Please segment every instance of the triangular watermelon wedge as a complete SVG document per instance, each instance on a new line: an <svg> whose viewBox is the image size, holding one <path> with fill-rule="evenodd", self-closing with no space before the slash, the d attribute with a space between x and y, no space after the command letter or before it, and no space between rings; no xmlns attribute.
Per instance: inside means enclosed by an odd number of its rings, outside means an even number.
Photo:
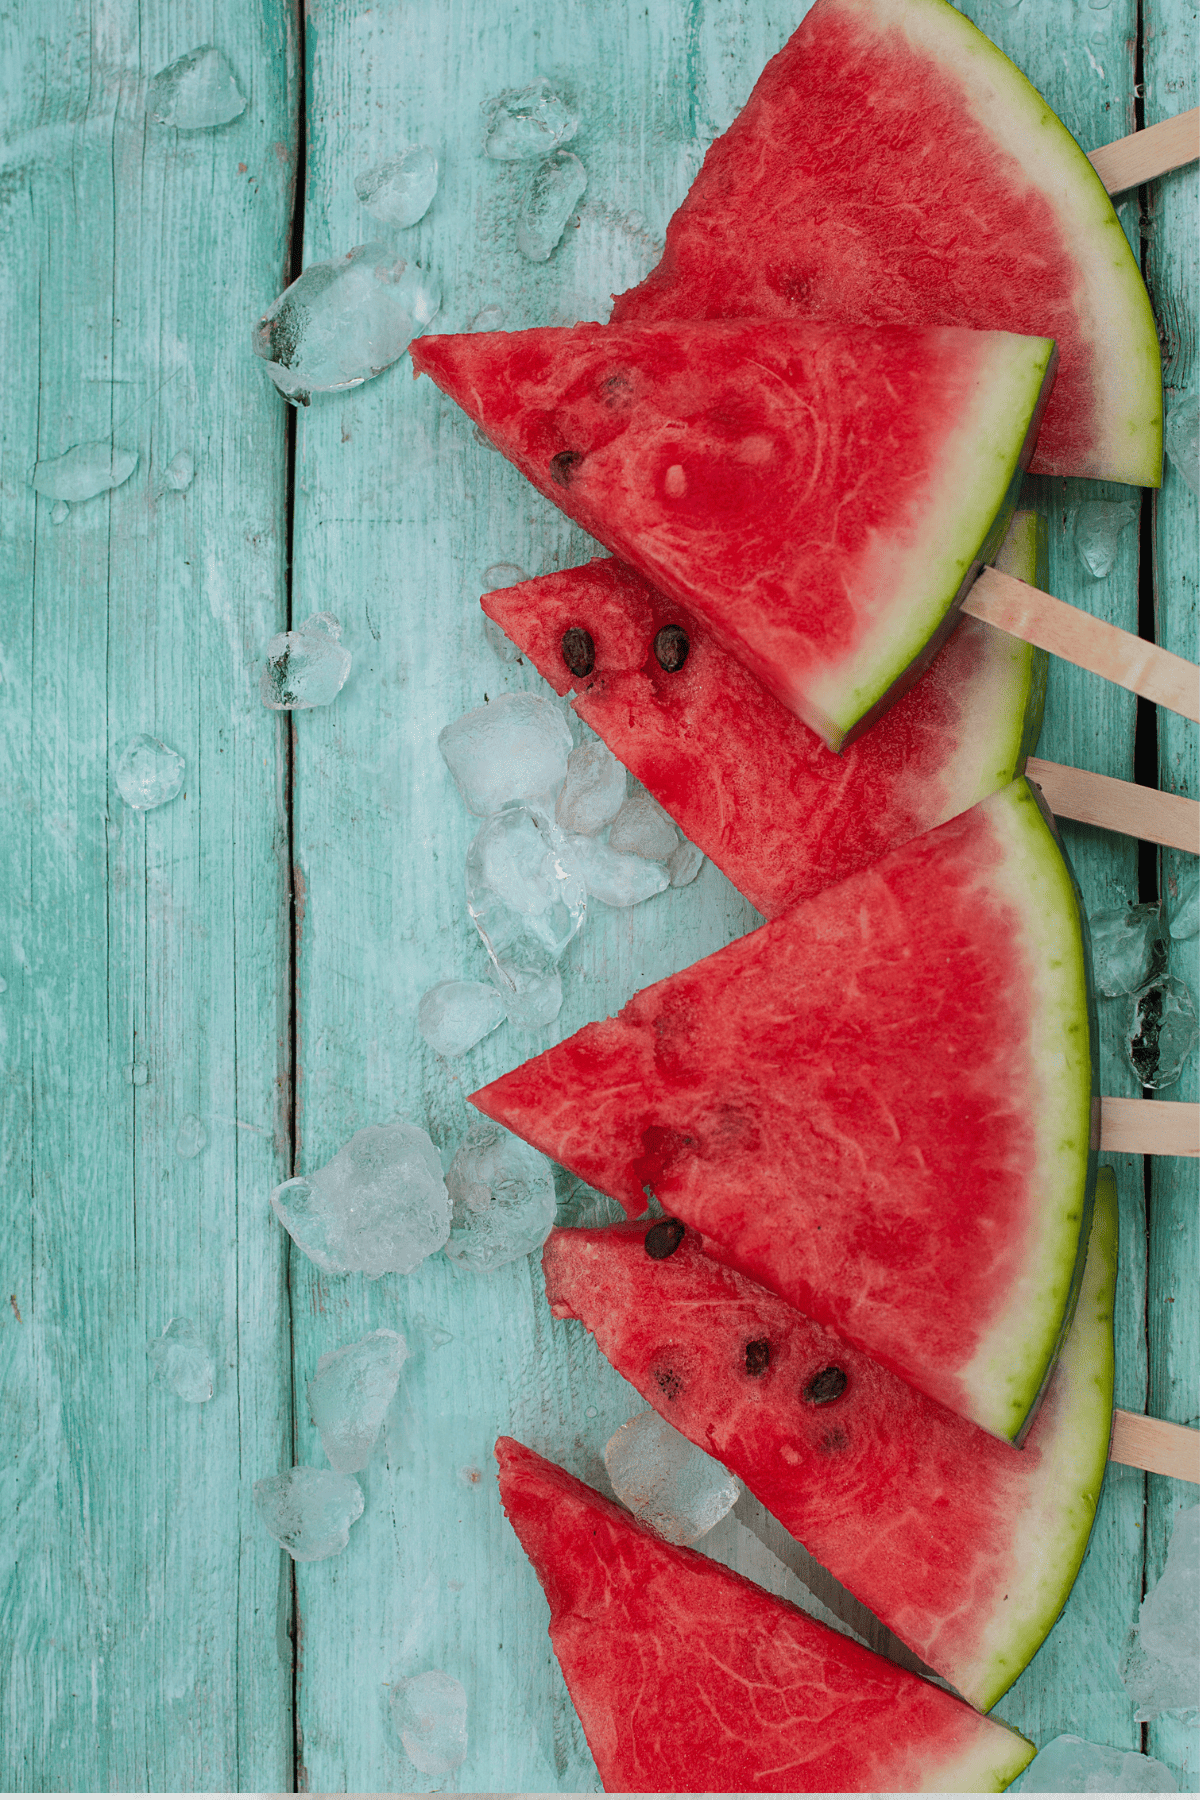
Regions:
<svg viewBox="0 0 1200 1800"><path fill-rule="evenodd" d="M766 918L869 865L895 846L960 813L1022 773L1040 728L1046 680L1046 654L974 618L965 618L918 681L873 728L837 756L725 650L702 621L686 618L687 655L664 666L654 651L659 632L681 626L682 611L625 565L606 558L483 595L482 606L560 694L577 689L574 709L674 818L686 837L701 848ZM1036 586L1044 533L1036 513L1016 513L995 565ZM569 668L562 650L567 632L583 630L590 641L591 670L580 676Z"/></svg>
<svg viewBox="0 0 1200 1800"><path fill-rule="evenodd" d="M501 1500L550 1604L549 1636L607 1792L1002 1792L1031 1759L1035 1748L1005 1726L980 1716L940 1688L897 1667L695 1551L664 1543L613 1502L511 1438L496 1442Z"/></svg>
<svg viewBox="0 0 1200 1800"><path fill-rule="evenodd" d="M711 147L691 190L668 226L664 258L647 278L616 301L612 322L804 316L868 324L957 325L1053 336L1063 359L1032 462L1034 471L1158 486L1161 470L1161 367L1155 317L1134 257L1099 177L1060 121L1004 54L946 0L817 0L783 50L768 64L735 122Z"/></svg>
<svg viewBox="0 0 1200 1800"><path fill-rule="evenodd" d="M912 683L950 630L973 579L1003 541L1056 362L1051 340L990 333L845 329L807 321L612 328L596 326L422 338L412 346L414 368L432 376L543 493L674 600L705 620L729 652L835 749L863 730Z"/></svg>
<svg viewBox="0 0 1200 1800"><path fill-rule="evenodd" d="M852 1342L930 1396L1010 1441L1025 1428L1061 1344L1081 1275L1094 1186L1093 1099L1097 1058L1082 907L1065 856L1024 779L691 967L637 994L615 1019L592 1025L470 1096L478 1108L639 1215L648 1192L714 1242L719 1257Z"/></svg>
<svg viewBox="0 0 1200 1800"><path fill-rule="evenodd" d="M1101 1169L1084 1280L1071 1331L1025 1446L1017 1451L923 1396L833 1334L705 1254L698 1234L664 1223L553 1231L543 1252L547 1295L556 1318L580 1318L611 1363L664 1418L740 1478L784 1527L912 1649L981 1711L989 1711L1030 1660L1064 1606L1087 1547L1107 1462L1112 1416L1117 1207L1113 1173Z"/></svg>

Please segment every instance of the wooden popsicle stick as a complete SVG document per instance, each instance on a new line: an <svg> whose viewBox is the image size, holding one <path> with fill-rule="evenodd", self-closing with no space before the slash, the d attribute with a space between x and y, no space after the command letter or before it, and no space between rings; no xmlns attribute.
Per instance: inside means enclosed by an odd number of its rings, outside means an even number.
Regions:
<svg viewBox="0 0 1200 1800"><path fill-rule="evenodd" d="M1015 578L988 567L983 569L964 601L963 611L1116 683L1193 721L1200 722L1200 668L1184 659L1055 598Z"/></svg>
<svg viewBox="0 0 1200 1800"><path fill-rule="evenodd" d="M1087 155L1109 194L1121 192L1182 166L1200 156L1200 107L1186 112L1098 148Z"/></svg>
<svg viewBox="0 0 1200 1800"><path fill-rule="evenodd" d="M1200 1430L1115 1409L1109 1451L1110 1461L1200 1484Z"/></svg>
<svg viewBox="0 0 1200 1800"><path fill-rule="evenodd" d="M1047 804L1055 815L1200 855L1200 802L1130 782L1029 757L1025 772L1043 791Z"/></svg>
<svg viewBox="0 0 1200 1800"><path fill-rule="evenodd" d="M1101 1100L1100 1151L1110 1153L1149 1154L1200 1157L1200 1102L1149 1101L1144 1099L1104 1096Z"/></svg>

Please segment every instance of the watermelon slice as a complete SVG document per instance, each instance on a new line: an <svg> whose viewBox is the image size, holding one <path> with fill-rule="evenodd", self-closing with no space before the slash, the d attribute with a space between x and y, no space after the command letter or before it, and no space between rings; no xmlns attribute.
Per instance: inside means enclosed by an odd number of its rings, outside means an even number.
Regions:
<svg viewBox="0 0 1200 1800"><path fill-rule="evenodd" d="M596 326L423 338L413 345L413 361L480 423L490 439L550 498L676 602L705 620L730 653L835 749L868 726L912 682L956 621L957 606L1004 537L1056 359L1050 340L958 331L849 330L815 323L770 322L614 328Z"/></svg>
<svg viewBox="0 0 1200 1800"><path fill-rule="evenodd" d="M612 560L601 560L484 595L482 606L560 694L579 689L574 709L766 918L873 862L892 847L962 812L1021 773L1040 729L1047 665L1046 654L973 618L965 618L921 678L873 728L838 756L726 653L703 623L687 620L688 653L680 669L664 669L653 648L659 632L681 624L680 611L624 565ZM1036 585L1046 537L1036 513L1018 512L995 562L1001 570ZM575 675L563 659L564 636L573 629L588 633L590 671Z"/></svg>
<svg viewBox="0 0 1200 1800"><path fill-rule="evenodd" d="M822 1327L705 1254L698 1234L664 1224L553 1231L542 1253L547 1292L555 1317L582 1319L611 1363L665 1419L736 1474L797 1539L910 1647L981 1711L988 1711L1027 1665L1064 1605L1086 1550L1107 1462L1113 1391L1113 1302L1116 1276L1117 1208L1113 1173L1101 1169L1084 1281L1072 1329L1025 1446L1019 1452L929 1400Z"/></svg>
<svg viewBox="0 0 1200 1800"><path fill-rule="evenodd" d="M718 1256L820 1323L831 1326L924 1392L1003 1438L1020 1437L1061 1344L1081 1275L1094 1182L1093 1073L1098 1063L1082 910L1069 866L1025 779L684 971L637 994L615 1019L590 1026L470 1096L477 1107L639 1215L648 1192L713 1241Z"/></svg>
<svg viewBox="0 0 1200 1800"><path fill-rule="evenodd" d="M1138 267L1101 181L1074 140L1012 63L946 0L817 0L787 45L768 65L734 124L710 148L698 178L668 227L665 255L650 276L616 301L613 322L806 316L864 324L957 325L1053 336L1062 360L1032 464L1035 471L1158 486L1161 472L1161 367L1155 319Z"/></svg>
<svg viewBox="0 0 1200 1800"><path fill-rule="evenodd" d="M664 1543L615 1504L513 1439L496 1442L501 1499L550 1603L550 1638L607 1792L718 1792L1002 1791L1033 1757L1033 1746L1003 1725L981 1717L946 1692L887 1661L694 1551Z"/></svg>

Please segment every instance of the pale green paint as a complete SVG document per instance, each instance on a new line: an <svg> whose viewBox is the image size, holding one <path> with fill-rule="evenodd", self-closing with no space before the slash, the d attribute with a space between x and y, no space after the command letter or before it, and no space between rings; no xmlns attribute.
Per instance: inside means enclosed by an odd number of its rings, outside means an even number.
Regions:
<svg viewBox="0 0 1200 1800"><path fill-rule="evenodd" d="M362 1478L368 1507L342 1557L298 1570L300 1776L316 1788L423 1788L389 1725L385 1683L429 1665L460 1674L471 1694L472 1751L456 1785L485 1790L588 1786L595 1778L546 1638L544 1601L498 1510L488 1455L501 1429L601 1480L600 1446L639 1403L577 1328L549 1320L534 1262L473 1278L436 1259L408 1281L321 1277L283 1246L266 1197L289 1168L287 729L258 706L251 666L284 616L285 410L247 350L250 324L285 278L295 137L287 7L54 1L7 12L0 35L7 102L0 150L3 542L0 1007L4 1275L0 1334L6 1530L0 1555L0 1786L16 1789L275 1789L293 1784L291 1565L263 1535L249 1499L258 1478L296 1459L320 1459L301 1396L319 1354L377 1325L400 1324L413 1350L384 1446ZM502 665L485 644L475 603L485 567L503 559L537 573L578 560L588 547L404 362L354 394L316 398L298 429L295 615L327 606L343 617L356 667L332 710L295 719L299 1168L314 1167L359 1125L405 1112L449 1150L466 1125L468 1088L748 928L755 916L714 871L626 916L597 907L569 958L567 1003L556 1030L523 1045L505 1026L457 1067L439 1063L414 1034L416 999L433 979L483 970L460 894L470 824L434 748L438 727L486 694L540 684L526 665ZM405 141L431 141L444 155L443 189L409 240L444 276L446 330L498 301L512 327L600 313L605 293L641 274L712 133L726 126L804 4L658 0L647 10L554 7L308 0L306 263L378 233L353 198L352 177ZM1062 1621L999 1711L1038 1742L1067 1729L1112 1745L1138 1742L1115 1662L1141 1593L1144 1480L1113 1469L1085 1567ZM966 10L1024 66L1088 148L1130 128L1135 0L978 2ZM537 72L574 83L586 117L576 147L590 173L580 224L546 266L527 265L512 241L520 172L479 155L479 101ZM1195 1420L1195 1240L1185 1172L1155 1175L1151 1287L1176 1307L1151 1309L1149 1400L1169 1416ZM251 103L242 120L184 137L144 125L145 81L179 53L206 41L224 48ZM1133 703L1055 665L1041 752L1114 774L1131 774ZM1167 375L1194 381L1195 170L1164 183L1150 266L1161 317L1179 342ZM130 482L54 527L27 482L34 461L114 428L142 460ZM1122 1158L1117 1403L1147 1403L1142 1164ZM194 1409L148 1388L144 1344L178 1311L209 1328L222 1360L214 1401ZM1076 564L1062 514L1101 487L1049 483L1053 591L1134 624L1137 545L1128 533L1114 574L1091 583ZM162 812L134 819L106 780L114 750L147 728L188 756L186 792ZM1183 0L1149 0L1148 117L1194 103L1193 9ZM1186 647L1196 503L1169 475L1159 509L1160 596L1169 641ZM1136 898L1136 856L1121 840L1066 828L1089 906ZM1194 729L1166 724L1165 780L1196 792ZM202 1114L211 1141L193 1163L174 1156L178 1118ZM191 490L159 495L159 471L183 447L198 463ZM1167 1505L1151 1482L1152 1574L1161 1566ZM1178 1767L1185 1734L1161 1725L1151 1744ZM1129 1091L1108 1044L1105 1091Z"/></svg>

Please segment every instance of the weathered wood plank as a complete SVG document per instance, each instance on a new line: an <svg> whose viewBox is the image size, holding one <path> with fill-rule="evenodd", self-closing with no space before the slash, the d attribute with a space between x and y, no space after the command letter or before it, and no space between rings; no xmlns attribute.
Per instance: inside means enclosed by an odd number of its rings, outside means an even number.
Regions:
<svg viewBox="0 0 1200 1800"><path fill-rule="evenodd" d="M253 1527L249 1488L288 1436L287 1316L280 1247L264 1208L287 1145L274 1117L280 1038L286 1043L284 864L275 727L255 695L250 664L282 616L286 457L282 423L245 353L251 309L275 290L286 253L295 121L287 9L181 4L152 18L128 0L93 9L53 0L7 17L0 258L3 403L4 766L3 1107L5 1300L0 1349L7 1442L0 1612L0 1784L13 1789L228 1789L290 1785L290 1648L276 1648L280 1555ZM250 103L243 117L220 131L185 135L146 122L147 79L176 56L213 38L228 54ZM139 452L137 472L115 493L76 506L62 525L29 485L33 464L82 441L110 438ZM216 1394L202 1407L150 1387L146 1344L175 1314L195 1318L218 1352ZM185 792L163 810L135 815L116 794L111 771L125 738L146 730L187 757ZM193 1161L176 1155L176 1134L186 1113L203 1119L210 1142ZM187 492L165 489L164 467L183 449L197 464Z"/></svg>

